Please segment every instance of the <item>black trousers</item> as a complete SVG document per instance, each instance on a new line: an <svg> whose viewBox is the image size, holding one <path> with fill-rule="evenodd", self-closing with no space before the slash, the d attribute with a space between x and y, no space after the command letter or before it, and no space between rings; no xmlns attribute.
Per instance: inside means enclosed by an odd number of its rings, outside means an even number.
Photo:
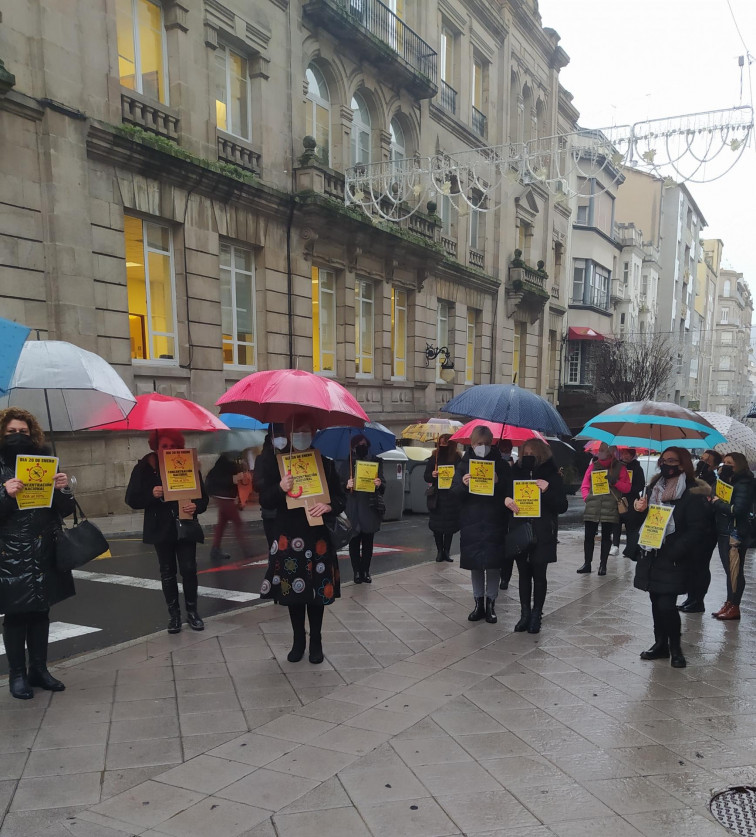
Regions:
<svg viewBox="0 0 756 837"><path fill-rule="evenodd" d="M178 608L178 595L177 572L181 574L185 601L187 605L196 607L198 586L196 555L196 543L188 541L178 541L174 543L155 544L155 549L158 557L162 587L169 610L174 607Z"/></svg>
<svg viewBox="0 0 756 837"><path fill-rule="evenodd" d="M453 538L453 533L442 533L437 531L433 531L434 539L437 550L448 556L450 551Z"/></svg>
<svg viewBox="0 0 756 837"><path fill-rule="evenodd" d="M532 595L532 608L542 612L547 592L547 563L542 561L534 562L528 558L527 553L516 559L519 581L519 597L522 608L530 608Z"/></svg>
<svg viewBox="0 0 756 837"><path fill-rule="evenodd" d="M718 540L718 545L719 553L723 568L725 573L727 585L727 600L733 604L739 606L741 601L745 586L745 577L744 573L745 563L746 546L742 544L738 547L739 563L737 570L736 584L733 585L730 566L730 552L729 535L719 535Z"/></svg>
<svg viewBox="0 0 756 837"><path fill-rule="evenodd" d="M269 550L275 538L275 516L271 517L262 516L262 520L264 532L268 546Z"/></svg>
<svg viewBox="0 0 756 837"><path fill-rule="evenodd" d="M710 562L713 555L713 551L717 546L717 540L708 539L701 544L700 549L696 549L692 554L689 566L688 583L688 595L691 601L703 602L710 586L711 578Z"/></svg>
<svg viewBox="0 0 756 837"><path fill-rule="evenodd" d="M607 560L612 543L613 529L615 524L608 522L599 523L594 521L584 521L585 530L584 551L585 562L592 563L596 535L600 524L601 527L601 535L600 558L602 562Z"/></svg>
<svg viewBox="0 0 756 837"><path fill-rule="evenodd" d="M676 606L677 594L667 593L649 593L651 602L655 640L664 643L668 642L671 648L679 648L681 632L681 618Z"/></svg>
<svg viewBox="0 0 756 837"><path fill-rule="evenodd" d="M15 627L26 626L34 624L40 624L49 623L49 610L43 611L36 611L12 613L5 614L3 622L3 627Z"/></svg>
<svg viewBox="0 0 756 837"><path fill-rule="evenodd" d="M371 562L373 553L374 533L366 533L362 532L349 541L349 552L352 566L354 573L365 573L369 572Z"/></svg>

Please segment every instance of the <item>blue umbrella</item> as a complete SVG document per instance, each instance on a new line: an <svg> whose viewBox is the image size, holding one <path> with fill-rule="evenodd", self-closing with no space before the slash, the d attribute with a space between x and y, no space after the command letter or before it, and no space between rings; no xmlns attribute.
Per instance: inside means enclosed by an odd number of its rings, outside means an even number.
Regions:
<svg viewBox="0 0 756 837"><path fill-rule="evenodd" d="M545 399L538 395L513 384L489 384L473 386L449 401L440 409L445 412L523 427L553 435L571 435L569 429L556 409Z"/></svg>
<svg viewBox="0 0 756 837"><path fill-rule="evenodd" d="M21 353L22 348L30 331L30 328L0 317L0 396L7 392Z"/></svg>
<svg viewBox="0 0 756 837"><path fill-rule="evenodd" d="M370 453L376 455L396 448L396 437L389 429L379 423L368 422L362 428L354 427L333 427L320 430L315 434L312 444L323 455L333 459L345 460L349 458L352 438L358 435L364 435L370 443Z"/></svg>
<svg viewBox="0 0 756 837"><path fill-rule="evenodd" d="M267 432L269 425L251 417L246 415L231 413L224 413L221 419L229 429L248 430L261 430Z"/></svg>

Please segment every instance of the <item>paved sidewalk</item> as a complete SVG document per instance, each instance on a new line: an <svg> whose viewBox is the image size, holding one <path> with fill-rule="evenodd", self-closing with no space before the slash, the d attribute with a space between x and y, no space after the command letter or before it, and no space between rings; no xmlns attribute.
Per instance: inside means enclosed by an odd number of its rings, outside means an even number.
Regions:
<svg viewBox="0 0 756 837"><path fill-rule="evenodd" d="M55 668L69 688L55 696L39 691L28 703L11 699L4 685L0 694L0 812L7 808L1 837L126 837L130 835L192 837L446 837L574 837L684 834L691 837L728 834L707 813L711 793L731 785L756 782L755 612L748 595L742 623L718 623L707 614L683 616L688 669L674 670L667 661L642 662L637 654L652 642L648 596L632 589L632 563L612 558L607 577L576 575L581 556L580 532L563 532L559 563L550 567L546 618L541 635L511 633L518 615L514 589L501 595L498 626L466 621L471 602L469 574L452 565L427 564L375 577L373 585L345 586L342 599L326 611L323 666L286 662L291 630L284 609L267 605L208 620L205 633L159 634ZM721 605L724 578L716 567L710 604Z"/></svg>

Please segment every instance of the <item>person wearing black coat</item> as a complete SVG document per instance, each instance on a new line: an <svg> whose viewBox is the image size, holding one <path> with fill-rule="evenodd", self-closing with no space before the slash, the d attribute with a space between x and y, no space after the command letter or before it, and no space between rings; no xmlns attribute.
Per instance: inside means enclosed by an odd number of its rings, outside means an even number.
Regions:
<svg viewBox="0 0 756 837"><path fill-rule="evenodd" d="M740 619L740 604L745 587L745 554L750 544L750 516L753 510L754 496L754 478L744 455L734 452L725 455L718 473L719 478L724 483L732 486L732 494L728 501L715 497L710 498L715 514L718 550L727 581L727 600L721 609L712 616L722 621L736 621Z"/></svg>
<svg viewBox="0 0 756 837"><path fill-rule="evenodd" d="M628 507L628 512L621 514L613 532L611 555L618 555L621 536L621 530L624 523L626 531L626 547L622 554L626 557L634 556L637 545L639 530L635 525L637 518L631 511L634 501L641 496L645 488L646 480L642 465L636 458L637 451L633 448L621 448L618 456L626 468L631 480L631 491L623 496L627 499Z"/></svg>
<svg viewBox="0 0 756 837"><path fill-rule="evenodd" d="M351 454L351 470L345 482L346 494L346 515L358 534L349 540L349 551L355 584L372 583L370 568L373 552L374 536L379 531L385 511L385 504L382 499L386 486L382 461L369 453L370 443L363 434L357 434L350 440ZM374 481L374 492L358 491L354 490L358 462L373 462L378 464L378 474Z"/></svg>
<svg viewBox="0 0 756 837"><path fill-rule="evenodd" d="M126 490L125 503L135 510L144 510L143 543L154 545L159 564L162 588L169 614L168 634L181 632L181 615L177 575L178 570L181 574L187 622L194 631L204 630L204 623L198 613L198 584L196 554L197 543L204 540L201 528L197 522L197 540L178 539L179 501L164 501L162 484L159 471L157 450L183 449L186 445L182 434L174 430L161 430L150 433L149 446L153 452L142 458L134 467ZM183 514L190 514L194 520L207 509L209 500L203 480L200 474L200 498L180 501Z"/></svg>
<svg viewBox="0 0 756 837"><path fill-rule="evenodd" d="M648 592L651 601L655 643L640 655L644 661L670 657L672 667L683 668L687 664L681 649L681 621L676 605L677 596L686 591L689 576L687 563L705 535L711 520L711 508L707 500L711 489L704 481L696 480L690 454L685 448L669 447L662 454L659 461L660 474L652 479L647 488L646 495L634 502L634 508L645 520L649 505L671 505L673 508L660 550L639 547L634 582L636 588Z"/></svg>
<svg viewBox="0 0 756 837"><path fill-rule="evenodd" d="M275 469L273 476L278 473L276 454L289 450L289 443L284 425L279 423L270 424L270 431L266 435L260 455L256 458L253 473L253 487L258 496L263 526L269 550L275 538L275 520L279 501L277 496L263 498L260 494L260 486L266 484L267 476L271 474L271 469Z"/></svg>
<svg viewBox="0 0 756 837"><path fill-rule="evenodd" d="M510 532L527 521L531 524L535 542L523 553L516 558L519 580L519 595L521 607L521 617L513 629L517 632L527 631L532 634L540 632L543 608L547 591L547 565L557 561L557 543L558 515L567 511L568 503L563 481L552 455L551 448L540 440L532 439L525 442L521 450L521 456L512 468L512 480L535 480L541 493L541 514L539 518L513 518L510 524Z"/></svg>
<svg viewBox="0 0 756 837"><path fill-rule="evenodd" d="M498 449L493 447L493 437L489 428L482 425L476 427L471 434L471 445L457 466L451 490L460 501L460 567L471 571L475 607L468 617L471 622L485 618L487 623L496 623L495 602L498 594L504 542L507 529L507 508L513 505L511 468L503 459ZM476 460L494 461L494 490L491 496L471 493L469 488L470 478L470 463Z"/></svg>
<svg viewBox="0 0 756 837"><path fill-rule="evenodd" d="M33 687L54 691L64 691L65 685L47 671L50 606L76 594L71 571L59 571L55 565L55 531L60 527L60 518L70 515L74 509L74 502L66 474L56 473L51 508L19 509L16 498L25 486L16 476L16 456L33 455L48 455L41 426L30 412L11 406L0 412L0 613L4 614L3 637L9 668L9 691L14 698L26 700L33 697ZM29 661L28 671L26 656L27 649Z"/></svg>
<svg viewBox="0 0 756 837"><path fill-rule="evenodd" d="M450 553L454 533L458 532L460 527L459 520L460 505L458 496L449 488L441 490L438 485L438 466L449 465L456 467L461 459L456 444L450 442L450 434L444 434L439 437L437 449L427 462L424 472L424 481L433 489L428 495L429 527L433 534L437 549L436 562L453 562Z"/></svg>

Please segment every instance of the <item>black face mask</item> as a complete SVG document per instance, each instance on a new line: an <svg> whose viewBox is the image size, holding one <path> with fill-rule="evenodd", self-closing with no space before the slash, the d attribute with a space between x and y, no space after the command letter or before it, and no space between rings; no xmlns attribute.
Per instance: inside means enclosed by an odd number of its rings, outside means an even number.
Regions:
<svg viewBox="0 0 756 837"><path fill-rule="evenodd" d="M13 433L3 437L0 448L5 459L14 458L19 455L30 455L38 452L38 448L32 440L30 436L22 433Z"/></svg>
<svg viewBox="0 0 756 837"><path fill-rule="evenodd" d="M536 465L536 460L535 456L531 455L526 455L521 457L520 462L522 463L522 467L527 471L532 472Z"/></svg>
<svg viewBox="0 0 756 837"><path fill-rule="evenodd" d="M699 461L696 466L696 470L695 472L697 476L700 476L707 473L710 469L708 464L703 461Z"/></svg>
<svg viewBox="0 0 756 837"><path fill-rule="evenodd" d="M734 472L733 466L727 465L722 465L719 470L719 478L725 481L729 481L732 477Z"/></svg>
<svg viewBox="0 0 756 837"><path fill-rule="evenodd" d="M665 479L674 477L680 474L680 467L677 465L660 464L660 470L661 474Z"/></svg>
<svg viewBox="0 0 756 837"><path fill-rule="evenodd" d="M355 452L358 457L363 458L367 456L368 452L368 446L363 444L355 446Z"/></svg>

